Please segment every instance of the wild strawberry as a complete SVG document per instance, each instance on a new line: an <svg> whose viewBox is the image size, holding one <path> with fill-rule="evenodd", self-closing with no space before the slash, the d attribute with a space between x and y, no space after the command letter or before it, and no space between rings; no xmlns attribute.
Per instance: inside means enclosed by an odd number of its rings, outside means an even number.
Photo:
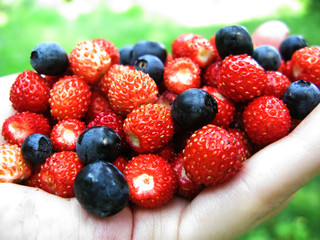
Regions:
<svg viewBox="0 0 320 240"><path fill-rule="evenodd" d="M215 39L215 35L212 35L209 39L209 41L213 47L216 54L216 61L221 61L222 60L218 53L217 49L216 48Z"/></svg>
<svg viewBox="0 0 320 240"><path fill-rule="evenodd" d="M157 104L147 104L135 109L130 113L127 116L124 122L123 128L125 133L127 142L132 148L134 150L140 153L152 152L163 147L171 141L174 133L174 126L172 118L169 109L161 105Z"/></svg>
<svg viewBox="0 0 320 240"><path fill-rule="evenodd" d="M69 56L70 68L74 74L82 78L89 84L95 84L103 74L107 71L111 64L111 60L110 55L97 43L90 40L78 43L72 50Z"/></svg>
<svg viewBox="0 0 320 240"><path fill-rule="evenodd" d="M211 94L215 99L217 103L218 107L218 112L215 117L213 121L211 122L212 124L226 128L233 122L235 113L235 107L233 102L223 96L218 88L214 88L206 86L205 85L202 89Z"/></svg>
<svg viewBox="0 0 320 240"><path fill-rule="evenodd" d="M130 193L130 200L134 203L140 206L148 208L154 208L159 207L167 203L173 196L175 192L177 185L176 177L173 169L171 165L164 159L154 154L142 154L132 158L130 161L129 161L124 173L129 185Z"/></svg>
<svg viewBox="0 0 320 240"><path fill-rule="evenodd" d="M195 37L197 35L193 33L184 33L182 34L181 34L173 40L172 44L171 45L172 58L177 58L181 57L183 52L183 48L187 41Z"/></svg>
<svg viewBox="0 0 320 240"><path fill-rule="evenodd" d="M76 148L76 144L78 136L84 131L86 127L84 122L81 121L76 119L63 119L65 120L61 120L55 125L54 125L50 134L50 137L53 147L55 151L60 151L75 150Z"/></svg>
<svg viewBox="0 0 320 240"><path fill-rule="evenodd" d="M173 101L177 95L177 94L171 92L167 90L166 90L160 94L156 103L167 107L169 110L171 107L171 105Z"/></svg>
<svg viewBox="0 0 320 240"><path fill-rule="evenodd" d="M40 175L40 179L41 185L43 190L61 197L68 198L74 196L74 192L73 188L74 180L76 176L83 166L80 160L77 155L74 151L63 151L61 152L56 152L50 157L46 159L46 162L41 165Z"/></svg>
<svg viewBox="0 0 320 240"><path fill-rule="evenodd" d="M243 119L245 130L252 142L257 144L263 146L267 145L287 135L290 129L291 125L291 119L289 111L285 104L280 100L273 96L262 96L255 99L247 105L243 113Z"/></svg>
<svg viewBox="0 0 320 240"><path fill-rule="evenodd" d="M179 57L187 57L191 59L194 62L201 68L208 66L211 62L215 60L217 56L215 50L209 41L204 37L203 36L194 34L191 38L187 39L183 44Z"/></svg>
<svg viewBox="0 0 320 240"><path fill-rule="evenodd" d="M49 101L51 109L51 115L57 120L61 120L71 118L76 119L80 119L85 116L89 106L91 98L91 93L90 86L83 80L79 77L75 75L71 76L67 76L63 78L56 82L50 91L50 96Z"/></svg>
<svg viewBox="0 0 320 240"><path fill-rule="evenodd" d="M176 174L177 178L177 187L176 194L179 196L190 200L194 198L200 193L203 188L202 184L197 184L190 180L186 175L184 165L184 157L182 153L180 153L170 162Z"/></svg>
<svg viewBox="0 0 320 240"><path fill-rule="evenodd" d="M217 126L209 124L196 131L189 139L183 153L185 162L184 165L187 177L197 184L204 184L205 186L214 185L225 182L232 178L241 168L246 156L242 144L235 138L229 134L227 130Z"/></svg>
<svg viewBox="0 0 320 240"><path fill-rule="evenodd" d="M87 113L86 112L85 121L88 123L94 120L94 119L99 113L111 108L109 102L107 98L104 94L99 91L92 91L91 98Z"/></svg>
<svg viewBox="0 0 320 240"><path fill-rule="evenodd" d="M19 112L29 111L31 112L42 113L46 111L49 105L49 92L50 90L45 80L37 73L33 71L29 70L25 70L25 71L19 74L16 79L11 88L10 93L10 100L14 109Z"/></svg>
<svg viewBox="0 0 320 240"><path fill-rule="evenodd" d="M222 62L221 60L217 60L210 64L203 70L202 77L202 81L203 85L217 88L217 80L219 77L220 68L222 64Z"/></svg>
<svg viewBox="0 0 320 240"><path fill-rule="evenodd" d="M130 66L126 66L118 64L113 64L108 70L101 78L99 82L99 90L100 88L101 92L105 94L105 96L108 96L109 87L114 78L115 75L117 74L121 74L122 71L127 71L132 68L128 67Z"/></svg>
<svg viewBox="0 0 320 240"><path fill-rule="evenodd" d="M123 71L119 74L115 75L113 80L109 86L108 97L111 108L117 113L124 116L131 112L135 108L143 104L152 103L157 102L157 97L158 91L156 83L154 81L149 75L137 70L133 70L129 70Z"/></svg>
<svg viewBox="0 0 320 240"><path fill-rule="evenodd" d="M114 43L107 39L99 38L95 39L93 39L92 42L95 43L99 44L109 55L111 59L111 65L115 64L119 64L120 60L120 55L118 50Z"/></svg>
<svg viewBox="0 0 320 240"><path fill-rule="evenodd" d="M124 173L125 169L127 165L128 161L126 158L127 157L121 156L120 156L113 162L112 163L113 165L117 167L120 172Z"/></svg>
<svg viewBox="0 0 320 240"><path fill-rule="evenodd" d="M228 98L237 102L243 102L254 98L261 95L266 82L266 77L264 69L250 56L245 54L241 55L231 55L226 57L223 61L220 70L220 74L217 83L218 87L222 94Z"/></svg>
<svg viewBox="0 0 320 240"><path fill-rule="evenodd" d="M190 59L185 57L183 58L176 58L171 61L165 66L164 71L164 81L163 79L164 84L168 90L176 94L179 94L186 90L190 88L196 88L200 87L201 82L200 77L201 72L199 66Z"/></svg>
<svg viewBox="0 0 320 240"><path fill-rule="evenodd" d="M291 59L292 63L293 79L296 81L300 80L309 81L315 84L319 89L320 87L320 47L316 46L311 46L309 47L305 47L294 52Z"/></svg>
<svg viewBox="0 0 320 240"><path fill-rule="evenodd" d="M34 133L41 133L45 135L49 135L51 130L48 119L41 114L34 113L30 112L22 112L20 113L16 113L6 119L2 126L2 134L7 141L7 142L21 146L25 138L30 135Z"/></svg>
<svg viewBox="0 0 320 240"><path fill-rule="evenodd" d="M27 186L39 188L43 188L41 186L40 177L40 173L41 165L32 165L31 168L31 175L24 181L21 183Z"/></svg>
<svg viewBox="0 0 320 240"><path fill-rule="evenodd" d="M267 80L266 85L264 89L263 90L262 95L269 95L274 96L280 99L283 97L284 93L291 82L290 81L285 75L280 72L274 71L268 71L266 72Z"/></svg>
<svg viewBox="0 0 320 240"><path fill-rule="evenodd" d="M242 142L244 146L243 145L246 155L247 160L252 154L253 152L253 148L251 143L246 133L242 130L238 128L229 128L227 129L229 133L229 134L236 138L239 142Z"/></svg>
<svg viewBox="0 0 320 240"><path fill-rule="evenodd" d="M176 154L175 149L175 147L172 141L170 142L165 146L164 147L159 149L154 152L154 154L158 155L163 158L169 162L171 162L171 160L175 158Z"/></svg>
<svg viewBox="0 0 320 240"><path fill-rule="evenodd" d="M95 118L95 119L88 124L88 127L99 126L106 126L111 128L117 132L121 139L123 145L125 142L125 135L123 129L123 124L124 120L123 117L117 114L111 109L106 109L106 110L99 113Z"/></svg>
<svg viewBox="0 0 320 240"><path fill-rule="evenodd" d="M27 179L31 174L31 165L24 160L21 154L21 150L19 146L15 144L5 143L7 144L0 145L0 183L3 182L20 182L25 179Z"/></svg>

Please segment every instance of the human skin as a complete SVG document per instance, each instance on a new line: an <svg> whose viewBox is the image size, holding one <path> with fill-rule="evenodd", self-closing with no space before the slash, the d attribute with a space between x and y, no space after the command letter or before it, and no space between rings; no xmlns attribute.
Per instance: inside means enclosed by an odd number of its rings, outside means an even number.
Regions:
<svg viewBox="0 0 320 240"><path fill-rule="evenodd" d="M217 186L208 187L199 194L194 200L190 201L181 198L175 197L166 205L155 209L147 209L135 206L128 206L119 213L113 216L101 219L92 215L82 208L75 198L66 199L50 194L38 189L10 183L0 183L0 213L0 239L13 240L32 240L39 239L48 240L109 239L140 239L184 239L213 239L217 240L234 239L244 234L263 222L280 213L287 205L298 190L320 173L320 108L319 106L310 114L287 136L261 150L245 161L244 165L238 174L228 182ZM0 78L1 100L0 123L14 112L8 99L10 87L17 75L11 75ZM1 137L0 144L5 142Z"/></svg>

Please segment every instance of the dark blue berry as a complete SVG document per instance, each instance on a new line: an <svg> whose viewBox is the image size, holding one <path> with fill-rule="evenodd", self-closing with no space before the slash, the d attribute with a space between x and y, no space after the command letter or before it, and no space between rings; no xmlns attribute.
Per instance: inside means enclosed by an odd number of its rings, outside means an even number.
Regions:
<svg viewBox="0 0 320 240"><path fill-rule="evenodd" d="M39 44L33 49L31 53L30 62L32 66L38 73L46 75L56 76L65 73L68 67L69 63L68 56L63 47L56 43L52 42L44 42Z"/></svg>
<svg viewBox="0 0 320 240"><path fill-rule="evenodd" d="M111 216L119 212L127 206L129 199L129 186L124 176L113 164L101 161L99 161L86 165L77 175L74 182L74 192L76 198L82 207L92 214L101 218Z"/></svg>
<svg viewBox="0 0 320 240"><path fill-rule="evenodd" d="M231 55L235 55L246 54L252 56L253 52L253 45L251 37L247 29L244 27L240 25L231 25L233 26L228 26L221 28L216 32L215 37L215 42L216 48L220 57L223 59L227 56Z"/></svg>
<svg viewBox="0 0 320 240"><path fill-rule="evenodd" d="M116 160L120 156L121 152L121 140L119 136L116 131L109 127L103 126L95 126L86 129L80 134L77 140L76 147L76 151L81 161L85 164L94 163L92 162L101 161L112 162Z"/></svg>
<svg viewBox="0 0 320 240"><path fill-rule="evenodd" d="M283 97L283 101L287 106L290 112L290 114L293 119L302 120L319 104L320 100L320 92L316 85L308 81L299 80L290 84L286 90Z"/></svg>
<svg viewBox="0 0 320 240"><path fill-rule="evenodd" d="M120 60L120 64L123 65L129 65L131 64L131 60L132 54L133 45L126 45L122 47L119 50Z"/></svg>
<svg viewBox="0 0 320 240"><path fill-rule="evenodd" d="M298 50L307 46L307 43L303 37L299 35L293 35L289 36L285 39L284 39L279 48L279 51L284 61L289 61L296 50Z"/></svg>
<svg viewBox="0 0 320 240"><path fill-rule="evenodd" d="M134 64L134 68L148 74L157 84L161 83L163 81L164 65L160 59L156 56L148 54L146 55L144 55L137 58Z"/></svg>
<svg viewBox="0 0 320 240"><path fill-rule="evenodd" d="M137 42L133 47L132 52L131 65L134 65L135 60L139 57L143 55L149 54L157 56L163 63L165 63L167 56L167 52L164 45L162 43L153 41L145 40L144 40Z"/></svg>
<svg viewBox="0 0 320 240"><path fill-rule="evenodd" d="M39 133L35 133L30 135L26 137L21 146L21 151L22 157L32 165L36 165L44 163L45 161L52 153L53 148L52 143L49 137L45 135Z"/></svg>
<svg viewBox="0 0 320 240"><path fill-rule="evenodd" d="M185 91L178 95L174 100L171 106L171 114L173 119L181 128L186 129L197 129L209 123L213 120L216 115L218 111L217 103L213 96L205 91L200 89L193 88Z"/></svg>
<svg viewBox="0 0 320 240"><path fill-rule="evenodd" d="M265 71L277 71L280 66L281 62L281 57L279 52L275 47L267 45L261 45L263 46L256 47L254 50L252 57L263 67Z"/></svg>

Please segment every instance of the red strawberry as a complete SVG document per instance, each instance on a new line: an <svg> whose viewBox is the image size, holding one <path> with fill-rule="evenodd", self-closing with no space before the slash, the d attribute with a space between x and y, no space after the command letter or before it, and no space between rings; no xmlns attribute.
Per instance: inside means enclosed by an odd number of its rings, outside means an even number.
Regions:
<svg viewBox="0 0 320 240"><path fill-rule="evenodd" d="M104 111L99 113L95 118L95 119L88 124L88 127L99 126L106 126L111 128L117 132L120 137L122 141L122 144L125 144L125 135L123 129L123 124L124 120L123 117L117 114L111 109L107 109Z"/></svg>
<svg viewBox="0 0 320 240"><path fill-rule="evenodd" d="M30 112L23 112L19 113L15 113L4 121L2 128L2 134L7 141L7 142L21 146L25 138L30 135L34 133L41 133L45 135L49 135L51 130L48 119L41 114L34 113Z"/></svg>
<svg viewBox="0 0 320 240"><path fill-rule="evenodd" d="M27 186L39 188L43 188L41 186L40 177L40 173L41 165L32 165L31 167L32 171L30 177L28 178L23 182L22 183Z"/></svg>
<svg viewBox="0 0 320 240"><path fill-rule="evenodd" d="M127 71L131 68L128 66L126 66L118 64L113 64L108 70L101 78L99 82L99 90L100 88L101 92L105 94L105 96L108 96L109 87L114 78L115 75L117 74L121 74L123 70L124 71Z"/></svg>
<svg viewBox="0 0 320 240"><path fill-rule="evenodd" d="M232 100L236 102L243 102L254 98L261 95L266 83L266 77L264 69L250 56L245 54L241 55L227 56L223 61L220 70L220 75L217 82L218 87L223 95Z"/></svg>
<svg viewBox="0 0 320 240"><path fill-rule="evenodd" d="M94 119L99 113L111 108L109 102L107 98L104 94L99 91L92 91L91 98L87 113L86 112L85 121L88 123L94 120Z"/></svg>
<svg viewBox="0 0 320 240"><path fill-rule="evenodd" d="M242 130L238 128L231 128L227 129L229 133L229 134L236 138L238 141L243 143L245 145L243 146L245 150L247 160L250 156L251 156L253 152L253 148L251 143L246 133Z"/></svg>
<svg viewBox="0 0 320 240"><path fill-rule="evenodd" d="M40 175L40 179L41 185L43 190L61 197L68 198L74 196L74 192L73 188L74 180L76 176L83 166L80 160L77 155L74 151L63 151L54 153L51 157L47 158L45 162L41 166Z"/></svg>
<svg viewBox="0 0 320 240"><path fill-rule="evenodd" d="M42 78L39 74L35 72L30 70L26 70L17 76L17 77L11 88L10 93L10 100L12 103L13 108L19 112L27 111L39 113L42 113L46 111L49 105L49 92L50 90L47 84L45 79Z"/></svg>
<svg viewBox="0 0 320 240"><path fill-rule="evenodd" d="M124 122L123 128L125 133L127 142L132 148L135 151L142 153L152 152L163 147L171 141L174 133L174 126L172 118L169 109L161 105L157 104L147 104L135 109L130 113L127 116Z"/></svg>
<svg viewBox="0 0 320 240"><path fill-rule="evenodd" d="M87 41L81 42L76 45L71 52L69 56L70 70L76 75L82 78L89 84L95 84L103 74L107 71L111 64L111 60L110 55L97 43L89 40Z"/></svg>
<svg viewBox="0 0 320 240"><path fill-rule="evenodd" d="M179 196L190 200L196 197L200 192L203 188L203 186L199 184L197 184L191 181L186 175L184 165L184 157L182 153L180 153L172 160L171 165L172 165L177 177L177 187L176 194Z"/></svg>
<svg viewBox="0 0 320 240"><path fill-rule="evenodd" d="M213 121L211 122L212 124L226 128L233 122L235 114L235 107L233 102L223 96L218 88L214 88L206 86L205 85L202 89L211 94L215 99L217 103L218 107L218 112L215 117Z"/></svg>
<svg viewBox="0 0 320 240"><path fill-rule="evenodd" d="M119 64L120 60L120 55L117 48L114 43L107 39L99 38L95 39L93 39L92 42L95 43L99 44L109 55L111 59L111 65L115 64Z"/></svg>
<svg viewBox="0 0 320 240"><path fill-rule="evenodd" d="M280 66L278 70L280 72L286 76L291 82L294 81L293 74L292 65L292 61L290 60L286 62L282 59L281 62Z"/></svg>
<svg viewBox="0 0 320 240"><path fill-rule="evenodd" d="M194 33L184 33L182 34L181 34L173 40L171 47L172 57L173 58L177 58L181 57L183 52L183 48L186 43L189 39L191 39L196 36Z"/></svg>
<svg viewBox="0 0 320 240"><path fill-rule="evenodd" d="M177 94L171 92L167 90L163 91L165 92L162 92L158 98L157 102L155 102L166 107L169 109L171 109L171 105L173 101L177 95Z"/></svg>
<svg viewBox="0 0 320 240"><path fill-rule="evenodd" d="M320 88L320 47L316 46L312 46L308 47L305 47L294 52L291 59L292 63L293 78L295 81L300 80L309 81L313 83L319 88Z"/></svg>
<svg viewBox="0 0 320 240"><path fill-rule="evenodd" d="M280 100L273 96L262 96L255 99L247 105L243 113L243 119L245 130L252 142L257 144L263 146L267 145L287 135L290 129L291 125L291 119L289 111L285 104Z"/></svg>
<svg viewBox="0 0 320 240"><path fill-rule="evenodd" d="M113 162L112 163L113 165L117 167L120 172L124 173L125 169L127 165L128 161L124 156L120 156Z"/></svg>
<svg viewBox="0 0 320 240"><path fill-rule="evenodd" d="M184 165L187 177L197 184L204 184L205 186L214 185L225 182L232 178L240 169L246 157L242 144L235 138L229 134L227 130L217 126L209 124L196 131L189 139L183 153L185 162Z"/></svg>
<svg viewBox="0 0 320 240"><path fill-rule="evenodd" d="M175 149L175 147L172 141L170 142L165 146L164 147L159 149L154 152L154 154L158 155L163 158L169 162L171 162L171 160L175 158L176 154Z"/></svg>
<svg viewBox="0 0 320 240"><path fill-rule="evenodd" d="M203 71L202 78L202 84L208 86L217 88L217 79L219 78L220 68L222 64L222 60L217 60L207 66Z"/></svg>
<svg viewBox="0 0 320 240"><path fill-rule="evenodd" d="M109 86L108 97L111 108L117 113L124 116L131 112L135 108L143 104L152 103L157 102L157 97L158 91L157 86L153 79L147 74L137 70L133 70L125 70L120 73L115 75L113 80Z"/></svg>
<svg viewBox="0 0 320 240"><path fill-rule="evenodd" d="M163 82L166 88L170 91L176 94L179 94L186 90L190 88L196 88L200 87L201 82L200 77L201 72L199 66L190 59L188 58L175 58L166 65L164 69L164 78Z"/></svg>
<svg viewBox="0 0 320 240"><path fill-rule="evenodd" d="M90 86L83 80L79 77L75 75L71 76L67 76L63 78L56 82L50 91L50 96L49 101L51 109L51 115L57 120L61 120L71 118L76 119L80 119L85 116L89 106L91 98L91 93Z"/></svg>
<svg viewBox="0 0 320 240"><path fill-rule="evenodd" d="M221 59L221 57L220 57L216 48L215 39L215 35L214 35L210 37L209 40L209 41L213 47L216 54L216 60L220 61Z"/></svg>
<svg viewBox="0 0 320 240"><path fill-rule="evenodd" d="M15 144L5 143L7 144L0 145L0 183L3 182L10 182L8 183L16 182L16 183L28 178L31 174L31 165L24 160L21 154L21 150L19 146Z"/></svg>
<svg viewBox="0 0 320 240"><path fill-rule="evenodd" d="M267 95L274 96L280 99L283 97L284 93L291 82L290 81L285 75L279 72L275 71L267 71L266 74L267 78L267 82L262 94L263 95Z"/></svg>
<svg viewBox="0 0 320 240"><path fill-rule="evenodd" d="M154 208L159 207L167 203L173 196L175 192L177 185L176 177L173 169L171 165L165 160L159 156L152 154L143 154L132 158L128 163L124 173L129 185L130 193L130 200L134 203L140 206L148 208Z"/></svg>
<svg viewBox="0 0 320 240"><path fill-rule="evenodd" d="M65 120L60 120L52 129L50 136L50 137L53 147L55 151L60 151L75 150L76 148L76 144L78 136L84 131L86 127L84 122L81 121L76 119L63 119Z"/></svg>
<svg viewBox="0 0 320 240"><path fill-rule="evenodd" d="M175 58L180 57L185 57L189 58L194 62L201 68L203 68L207 66L213 61L217 58L216 53L213 47L209 41L204 37L199 35L193 34L192 36L188 38L181 42L182 46L180 48L179 54L175 53Z"/></svg>

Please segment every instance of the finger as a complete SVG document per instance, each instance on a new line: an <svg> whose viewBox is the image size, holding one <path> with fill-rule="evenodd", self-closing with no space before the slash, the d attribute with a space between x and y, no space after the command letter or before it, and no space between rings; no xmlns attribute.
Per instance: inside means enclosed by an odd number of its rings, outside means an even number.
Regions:
<svg viewBox="0 0 320 240"><path fill-rule="evenodd" d="M214 239L232 239L248 231L253 227L260 223L266 216L272 216L275 210L282 206L286 206L286 201L300 188L306 184L320 172L320 127L317 126L320 121L320 106L318 106L293 132L286 137L270 145L257 153L247 160L241 170L230 182L214 187L208 188L199 195L183 212L180 230L181 237L184 239L191 239L195 237L194 232L200 233L197 239L204 239L212 237Z"/></svg>
<svg viewBox="0 0 320 240"><path fill-rule="evenodd" d="M0 222L0 239L13 240L23 239L30 240L38 239L55 240L85 239L88 240L92 239L96 240L115 239L130 239L132 232L132 217L131 210L127 208L115 215L107 218L101 219L90 214L80 206L78 202L75 198L65 199L45 192L40 189L22 186L17 184L1 183L0 188L1 201L0 208L1 215Z"/></svg>

